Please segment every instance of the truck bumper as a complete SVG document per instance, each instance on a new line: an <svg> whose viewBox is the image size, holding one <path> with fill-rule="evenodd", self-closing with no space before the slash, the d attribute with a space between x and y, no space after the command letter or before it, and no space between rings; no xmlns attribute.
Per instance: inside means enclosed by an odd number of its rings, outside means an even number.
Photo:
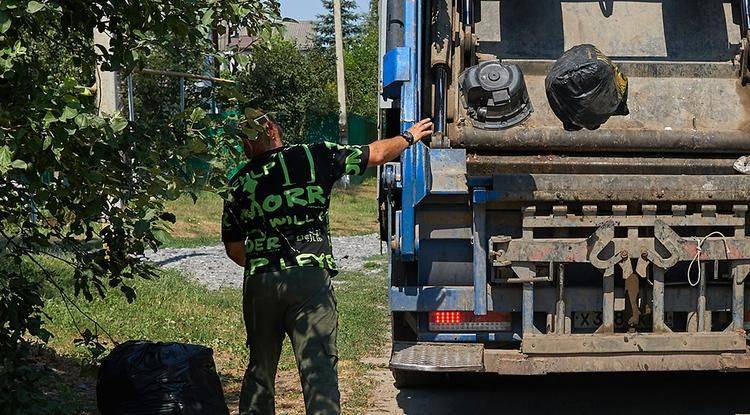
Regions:
<svg viewBox="0 0 750 415"><path fill-rule="evenodd" d="M391 369L433 372L484 372L508 375L539 375L555 373L602 372L623 372L716 371L750 371L750 350L746 345L745 336L737 332L711 335L676 335L627 334L603 336L582 336L576 339L556 339L552 338L527 340L527 346L519 350L495 349L486 348L483 344L431 343L425 342L395 342L390 364ZM522 351L529 348L541 347L541 353ZM562 347L556 350L549 347L559 340Z"/></svg>

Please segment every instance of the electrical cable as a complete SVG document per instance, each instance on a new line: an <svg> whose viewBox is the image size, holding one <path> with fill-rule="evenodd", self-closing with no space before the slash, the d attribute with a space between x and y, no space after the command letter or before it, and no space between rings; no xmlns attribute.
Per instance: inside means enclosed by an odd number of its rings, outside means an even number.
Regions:
<svg viewBox="0 0 750 415"><path fill-rule="evenodd" d="M702 253L702 246L708 238L714 235L721 236L723 241L727 257L729 257L729 250L727 241L725 235L718 231L714 231L702 238L694 238L697 244L696 249L696 253L691 261L687 270L687 280L691 287L695 287L699 285L702 277L702 268L700 265L700 257ZM692 265L697 262L698 269L698 279L693 283L691 276L691 270L693 266Z"/></svg>

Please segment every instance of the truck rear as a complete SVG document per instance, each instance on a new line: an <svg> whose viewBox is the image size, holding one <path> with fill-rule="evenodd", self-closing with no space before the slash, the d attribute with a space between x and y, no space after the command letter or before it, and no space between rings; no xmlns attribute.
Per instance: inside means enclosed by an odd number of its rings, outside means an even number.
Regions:
<svg viewBox="0 0 750 415"><path fill-rule="evenodd" d="M660 1L381 0L381 136L395 136L422 117L432 117L437 129L431 140L406 149L398 163L391 163L380 170L381 235L389 247L389 298L392 315L393 351L390 364L398 385L406 385L421 372L489 372L518 375L579 372L750 370L746 331L746 278L750 270L750 242L747 219L750 196L750 176L742 174L742 156L750 154L750 98L747 87L749 10L747 1L664 0ZM573 45L591 43L611 58L628 78L628 116L612 118L598 129L566 132L548 105L544 80L555 60ZM522 86L493 82L510 66L520 69Z"/></svg>

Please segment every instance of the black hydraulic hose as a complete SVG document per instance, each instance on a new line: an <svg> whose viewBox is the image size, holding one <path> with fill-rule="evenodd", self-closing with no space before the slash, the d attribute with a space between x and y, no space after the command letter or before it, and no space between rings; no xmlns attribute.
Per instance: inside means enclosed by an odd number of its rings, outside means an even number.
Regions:
<svg viewBox="0 0 750 415"><path fill-rule="evenodd" d="M386 50L390 50L394 48L403 46L404 27L403 16L403 0L388 0L387 5L387 22L386 45Z"/></svg>
<svg viewBox="0 0 750 415"><path fill-rule="evenodd" d="M741 12L741 19L740 23L741 29L743 33L741 34L744 36L750 28L750 0L741 0L741 6L740 4Z"/></svg>
<svg viewBox="0 0 750 415"><path fill-rule="evenodd" d="M464 26L469 26L474 24L474 0L463 0L462 5L462 22Z"/></svg>
<svg viewBox="0 0 750 415"><path fill-rule="evenodd" d="M441 137L445 135L446 127L446 114L447 92L448 69L446 65L442 64L435 65L435 93L433 118L435 134L441 136Z"/></svg>

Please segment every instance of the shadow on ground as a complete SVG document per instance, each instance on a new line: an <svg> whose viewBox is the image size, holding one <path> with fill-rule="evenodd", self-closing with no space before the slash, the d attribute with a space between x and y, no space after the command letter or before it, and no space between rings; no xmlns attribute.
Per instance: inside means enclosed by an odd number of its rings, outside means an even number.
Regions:
<svg viewBox="0 0 750 415"><path fill-rule="evenodd" d="M59 354L46 346L38 345L32 345L28 361L30 365L29 369L33 370L38 381L31 392L34 396L34 403L30 405L40 405L39 413L51 413L78 414L94 414L98 413L96 409L96 368L81 360ZM23 413L37 413L32 408L30 412ZM4 408L0 408L0 413L4 413Z"/></svg>
<svg viewBox="0 0 750 415"><path fill-rule="evenodd" d="M652 373L638 374L552 375L545 377L504 377L487 375L443 378L438 386L420 390L402 390L397 392L396 399L400 413L411 415L471 414L492 413L527 414L706 414L717 415L750 413L750 396L745 389L750 379L750 374L728 373L699 374L689 373L656 374Z"/></svg>

